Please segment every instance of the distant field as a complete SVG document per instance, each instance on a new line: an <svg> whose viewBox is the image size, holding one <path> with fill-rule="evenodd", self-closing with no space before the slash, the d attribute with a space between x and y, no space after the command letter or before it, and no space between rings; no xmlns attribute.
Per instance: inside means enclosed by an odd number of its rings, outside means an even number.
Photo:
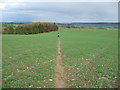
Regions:
<svg viewBox="0 0 120 90"><path fill-rule="evenodd" d="M63 23L57 25L67 25L80 26L87 27L85 28L91 27L102 28L106 28L117 29L118 27L118 23L68 23L64 24L66 23L61 24Z"/></svg>
<svg viewBox="0 0 120 90"><path fill-rule="evenodd" d="M66 81L70 87L78 88L95 87L116 87L115 82L116 82L118 66L118 37L117 30L108 30L84 29L85 30L79 29L74 29L70 28L72 29L63 29L59 30L61 34L61 39L62 55L62 59L65 66L66 71L66 77L67 75Z"/></svg>
<svg viewBox="0 0 120 90"><path fill-rule="evenodd" d="M44 88L49 87L55 87L54 81L54 77L55 73L54 68L57 55L57 48L58 44L57 33L60 32L60 40L61 44L62 60L65 71L64 73L65 75L65 79L64 77L66 84L70 87L77 88L104 87L116 87L116 82L118 66L118 52L117 54L118 46L117 48L118 42L118 37L117 30L101 30L93 29L65 28L60 28L58 32L52 32L39 34L31 35L3 35L3 50L2 54L3 61L2 66L3 64L3 88L19 88L24 87L22 88L40 87Z"/></svg>
<svg viewBox="0 0 120 90"><path fill-rule="evenodd" d="M118 24L117 23L115 24L106 23L102 24L98 23L99 24L79 24L87 27L91 27L104 28L112 28L110 29L115 28L117 29L118 28Z"/></svg>

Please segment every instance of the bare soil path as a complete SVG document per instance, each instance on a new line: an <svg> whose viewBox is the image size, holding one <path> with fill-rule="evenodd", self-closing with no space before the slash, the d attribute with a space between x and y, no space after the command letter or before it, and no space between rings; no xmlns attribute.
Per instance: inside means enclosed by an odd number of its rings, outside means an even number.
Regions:
<svg viewBox="0 0 120 90"><path fill-rule="evenodd" d="M55 87L58 88L65 88L66 86L64 80L64 66L62 64L62 57L60 45L60 40L58 38L58 51L56 63L55 70L56 71L55 78Z"/></svg>

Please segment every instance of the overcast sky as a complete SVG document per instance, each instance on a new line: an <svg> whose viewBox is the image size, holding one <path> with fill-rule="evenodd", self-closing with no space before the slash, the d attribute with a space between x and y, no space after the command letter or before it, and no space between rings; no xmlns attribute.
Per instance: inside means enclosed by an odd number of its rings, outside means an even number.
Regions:
<svg viewBox="0 0 120 90"><path fill-rule="evenodd" d="M36 22L36 21L45 22L117 22L118 20L118 3L116 2L16 2L18 3L14 2L2 2L0 3L1 7L0 8L2 12L2 21L7 22L23 22L23 21L27 22L31 21Z"/></svg>

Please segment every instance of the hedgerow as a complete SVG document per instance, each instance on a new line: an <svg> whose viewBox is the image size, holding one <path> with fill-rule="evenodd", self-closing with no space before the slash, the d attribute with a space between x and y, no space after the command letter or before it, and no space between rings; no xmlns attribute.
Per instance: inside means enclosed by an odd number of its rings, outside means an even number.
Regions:
<svg viewBox="0 0 120 90"><path fill-rule="evenodd" d="M3 34L35 34L47 32L56 31L58 30L58 26L54 23L43 23L37 22L39 23L32 23L19 25L15 27L16 26L8 26L3 28Z"/></svg>

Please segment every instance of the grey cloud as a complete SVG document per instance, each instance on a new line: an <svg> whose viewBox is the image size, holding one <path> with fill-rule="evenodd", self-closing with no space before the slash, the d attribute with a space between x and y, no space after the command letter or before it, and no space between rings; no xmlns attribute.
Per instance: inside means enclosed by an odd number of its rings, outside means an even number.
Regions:
<svg viewBox="0 0 120 90"><path fill-rule="evenodd" d="M118 9L117 5L118 4L114 2L110 3L104 3L106 2L99 3L101 2L87 3L89 2L85 3L75 2L76 3L70 2L72 3L65 2L67 3L63 2L58 3L53 2L45 3L39 2L36 2L32 3L18 3L18 5L12 5L8 4L7 8L4 10L3 11L3 21L9 21L7 20L16 21L35 21L40 21L57 22L72 22L91 21L96 21L94 22L101 21L117 21L118 14L117 9ZM14 19L13 17L14 15Z"/></svg>

